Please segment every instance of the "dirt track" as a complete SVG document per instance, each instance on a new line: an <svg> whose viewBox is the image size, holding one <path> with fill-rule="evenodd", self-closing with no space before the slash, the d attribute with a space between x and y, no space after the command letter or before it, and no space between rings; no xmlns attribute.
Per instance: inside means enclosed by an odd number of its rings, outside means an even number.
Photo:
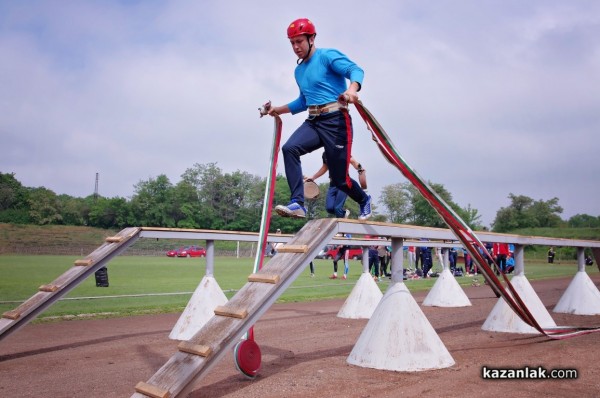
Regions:
<svg viewBox="0 0 600 398"><path fill-rule="evenodd" d="M342 319L335 317L344 300L335 300L307 303L277 304L256 324L255 333L263 355L262 369L256 380L250 381L236 372L231 352L203 379L197 383L190 397L395 397L464 396L541 397L600 397L600 371L598 367L600 332L561 341L552 341L540 336L485 332L480 329L497 299L487 286L465 288L473 306L461 308L443 308L421 307L456 362L454 366L445 369L411 373L382 371L347 365L346 359L367 321ZM0 397L128 397L133 393L135 384L152 376L176 350L176 343L167 337L178 317L178 313L102 320L68 321L46 324L28 325L0 342ZM562 368L576 368L580 374L577 380L549 380L537 381L517 380L491 381L480 378L482 365L516 368L527 366L542 366L547 369ZM551 311L571 280L563 279L531 283L545 305ZM550 312L558 326L600 326L600 316L575 316ZM419 305L428 292L413 293ZM592 277L598 287L600 277L595 273Z"/></svg>

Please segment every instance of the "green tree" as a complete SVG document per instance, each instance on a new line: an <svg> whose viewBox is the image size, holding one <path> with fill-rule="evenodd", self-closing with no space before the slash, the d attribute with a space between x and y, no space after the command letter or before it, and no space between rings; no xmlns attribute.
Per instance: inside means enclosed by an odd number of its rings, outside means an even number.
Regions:
<svg viewBox="0 0 600 398"><path fill-rule="evenodd" d="M56 194L52 191L44 187L30 189L29 194L29 212L31 219L34 223L39 225L54 224L60 224L63 218L59 211L60 207L60 202Z"/></svg>
<svg viewBox="0 0 600 398"><path fill-rule="evenodd" d="M471 204L468 204L466 208L461 208L461 216L464 222L468 225L473 229L481 229L484 227L481 223L481 216L477 209L471 207Z"/></svg>
<svg viewBox="0 0 600 398"><path fill-rule="evenodd" d="M492 224L494 232L508 232L517 229L543 227L556 227L560 225L562 221L559 215L563 211L562 207L558 205L558 198L553 198L547 201L541 200L536 201L529 197L522 195L515 195L510 193L508 197L511 201L510 206L501 208L497 213L494 221Z"/></svg>
<svg viewBox="0 0 600 398"><path fill-rule="evenodd" d="M407 182L390 185L383 187L381 199L387 211L390 221L397 223L406 223L415 225L445 228L446 224L437 212L412 184ZM453 201L451 193L441 184L429 182L429 185L446 204L471 228L476 229L481 228L480 217L477 210L472 208L470 204L464 209Z"/></svg>
<svg viewBox="0 0 600 398"><path fill-rule="evenodd" d="M61 224L68 225L84 225L85 221L83 216L85 212L84 209L86 205L84 200L80 198L76 198L66 194L62 194L57 196L58 210L61 216Z"/></svg>
<svg viewBox="0 0 600 398"><path fill-rule="evenodd" d="M410 187L413 211L412 216L412 223L416 225L443 228L447 226L437 212L421 194L417 191L415 187L411 185ZM452 197L442 184L438 184L429 182L430 187L452 208L456 211L459 207L454 203L452 201Z"/></svg>
<svg viewBox="0 0 600 398"><path fill-rule="evenodd" d="M200 210L200 203L198 199L198 195L195 187L186 180L182 180L173 188L173 201L175 221L176 226L183 228L199 228L201 225L199 216Z"/></svg>
<svg viewBox="0 0 600 398"><path fill-rule="evenodd" d="M129 202L124 198L119 197L111 198L98 197L91 206L88 217L90 226L108 229L122 228L132 225L129 224L131 213L131 208Z"/></svg>
<svg viewBox="0 0 600 398"><path fill-rule="evenodd" d="M198 213L196 216L199 228L206 228L215 229L217 214L216 210L219 199L219 180L222 175L222 170L214 163L209 163L205 165L196 164L191 168L187 169L181 176L183 181L193 187L196 191L198 206Z"/></svg>
<svg viewBox="0 0 600 398"><path fill-rule="evenodd" d="M398 183L384 186L381 193L380 200L387 211L389 222L400 224L408 222L413 213L412 200L412 196L415 192L410 190L410 183L407 182L403 183Z"/></svg>
<svg viewBox="0 0 600 398"><path fill-rule="evenodd" d="M576 228L600 228L600 217L596 217L586 214L578 214L571 217L567 222L569 227Z"/></svg>
<svg viewBox="0 0 600 398"><path fill-rule="evenodd" d="M188 215L184 222L191 223L191 211L198 211L193 218L198 226L202 228L234 230L241 230L258 231L259 228L266 180L239 170L232 173L225 173L214 163L196 164L191 168L187 169L182 175L182 182L194 190L197 198L194 202L189 194L188 200L182 210Z"/></svg>
<svg viewBox="0 0 600 398"><path fill-rule="evenodd" d="M21 224L26 224L31 222L29 211L29 190L26 188L15 178L14 173L0 173L0 222L14 223Z"/></svg>
<svg viewBox="0 0 600 398"><path fill-rule="evenodd" d="M28 190L15 178L14 173L0 173L0 211L10 209L23 208L28 206Z"/></svg>
<svg viewBox="0 0 600 398"><path fill-rule="evenodd" d="M534 201L529 210L531 214L531 218L535 220L537 227L544 227L553 228L558 227L565 222L563 222L559 215L563 212L563 208L558 205L559 198L555 197L547 201L540 200Z"/></svg>
<svg viewBox="0 0 600 398"><path fill-rule="evenodd" d="M151 178L146 181L141 181L135 185L135 193L131 201L132 213L136 221L143 226L168 227L175 227L175 219L176 211L173 205L172 199L173 195L173 186L166 175L160 175L155 178Z"/></svg>
<svg viewBox="0 0 600 398"><path fill-rule="evenodd" d="M224 222L223 229L232 230L246 230L251 227L252 222L251 219L256 213L256 197L252 196L253 187L258 186L264 186L260 178L239 170L233 173L223 175L220 182L223 189L221 192L218 209L218 217ZM262 203L258 206L258 210L262 208Z"/></svg>

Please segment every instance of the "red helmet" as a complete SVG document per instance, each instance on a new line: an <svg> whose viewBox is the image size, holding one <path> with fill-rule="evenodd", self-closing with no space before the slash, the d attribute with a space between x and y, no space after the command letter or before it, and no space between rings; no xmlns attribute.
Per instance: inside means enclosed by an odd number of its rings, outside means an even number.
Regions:
<svg viewBox="0 0 600 398"><path fill-rule="evenodd" d="M309 19L305 18L301 18L294 21L288 26L287 31L287 35L290 39L296 36L303 35L312 35L316 34L316 30L314 25Z"/></svg>

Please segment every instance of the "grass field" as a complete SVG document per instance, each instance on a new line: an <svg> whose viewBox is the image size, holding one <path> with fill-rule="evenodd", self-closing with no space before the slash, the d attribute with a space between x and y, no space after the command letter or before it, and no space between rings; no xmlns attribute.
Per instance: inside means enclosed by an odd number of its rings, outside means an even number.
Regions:
<svg viewBox="0 0 600 398"><path fill-rule="evenodd" d="M104 288L96 287L94 277L89 278L41 315L38 321L65 317L88 316L125 316L139 314L175 312L182 311L205 273L205 258L198 259L136 256L123 256L115 259L109 263L108 268L110 287ZM34 294L40 285L50 283L69 268L78 257L70 256L42 256L0 255L0 313L13 309ZM311 279L308 268L280 298L280 302L316 300L347 297L361 274L362 267L360 261L351 261L349 280L328 280L332 270L332 260L315 260L316 276ZM216 257L215 262L215 278L226 295L230 298L245 283L253 268L253 260L249 258ZM531 280L569 276L573 276L577 269L575 262L564 262L552 265L527 261L525 268L527 277ZM407 287L412 291L430 289L437 279L406 280ZM460 285L471 285L472 277L457 277ZM384 292L389 283L388 279L378 284ZM598 267L585 267L590 274L598 272Z"/></svg>

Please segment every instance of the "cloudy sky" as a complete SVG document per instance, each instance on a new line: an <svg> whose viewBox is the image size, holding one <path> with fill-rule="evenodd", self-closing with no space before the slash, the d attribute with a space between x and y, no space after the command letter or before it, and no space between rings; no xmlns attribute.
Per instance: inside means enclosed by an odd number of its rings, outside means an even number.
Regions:
<svg viewBox="0 0 600 398"><path fill-rule="evenodd" d="M445 185L457 203L477 209L488 226L500 208L509 205L509 193L545 200L558 197L565 219L579 213L600 215L600 161L600 1L562 0L432 1L412 0L366 1L345 0L286 2L229 0L181 1L136 0L40 1L0 1L0 172L13 173L27 187L45 186L57 193L83 197L93 193L97 172L101 196L130 198L137 182L165 174L176 184L184 171L194 165L215 162L224 172L245 171L265 177L268 167L272 120L258 117L257 107L270 98L275 104L287 103L298 95L293 75L296 60L285 34L288 23L299 17L309 17L317 27L317 46L338 48L366 70L361 99L384 127L407 162L425 179ZM381 187L406 180L382 158L358 114L353 110L355 129L354 154L368 171L370 193L378 200ZM284 117L284 141L303 120L303 114ZM305 171L312 174L320 165L320 152L304 156Z"/></svg>

